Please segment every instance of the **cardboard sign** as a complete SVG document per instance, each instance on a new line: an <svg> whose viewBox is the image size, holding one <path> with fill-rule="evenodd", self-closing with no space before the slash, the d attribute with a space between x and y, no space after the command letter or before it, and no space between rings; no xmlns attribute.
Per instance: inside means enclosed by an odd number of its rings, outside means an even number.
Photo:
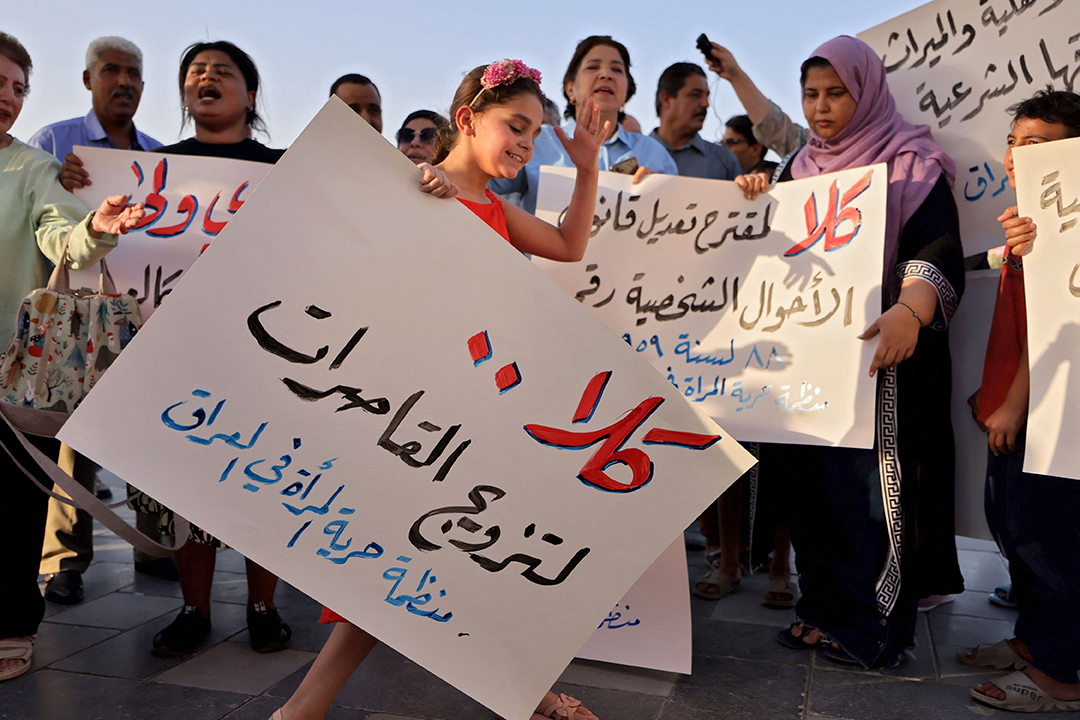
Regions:
<svg viewBox="0 0 1080 720"><path fill-rule="evenodd" d="M660 371L686 398L721 423L740 440L871 448L873 443L875 386L867 372L877 343L857 339L880 312L886 189L885 164L780 184L750 203L735 183L656 174L633 186L628 176L602 172L592 239L581 263L535 262ZM569 202L574 182L574 169L546 167L542 169L537 215L556 224Z"/></svg>
<svg viewBox="0 0 1080 720"><path fill-rule="evenodd" d="M135 294L144 320L156 310L209 243L217 236L272 167L268 164L220 158L165 154L78 146L74 149L94 183L74 192L88 208L97 208L109 195L124 194L146 205L146 214L138 227L120 238L117 248L108 255L108 265L119 292ZM98 288L98 269L94 268L71 273L72 287Z"/></svg>
<svg viewBox="0 0 1080 720"><path fill-rule="evenodd" d="M1030 393L1024 466L1026 472L1080 479L1080 452L1074 432L1080 425L1080 311L1080 138L1015 148L1013 154L1017 185L1018 211L1021 217L1030 217L1035 224L1037 236L1030 252L1023 257L1030 374Z"/></svg>
<svg viewBox="0 0 1080 720"><path fill-rule="evenodd" d="M1001 245L1001 231L994 219L1012 203L1003 160L1010 119L1005 109L1051 84L1057 89L1072 90L1080 67L1074 54L1080 47L1080 3L1057 0L936 0L857 35L880 54L888 72L888 82L899 111L910 123L930 125L935 140L957 162L956 195L966 254L970 255Z"/></svg>
<svg viewBox="0 0 1080 720"><path fill-rule="evenodd" d="M418 192L418 170L339 100L331 99L66 424L62 439L509 720L524 720L577 651L636 580L698 513L753 463L752 456L464 206Z"/></svg>
<svg viewBox="0 0 1080 720"><path fill-rule="evenodd" d="M692 626L685 541L681 534L645 572L601 622L595 632L577 654L579 658L685 674L690 674L692 665Z"/></svg>

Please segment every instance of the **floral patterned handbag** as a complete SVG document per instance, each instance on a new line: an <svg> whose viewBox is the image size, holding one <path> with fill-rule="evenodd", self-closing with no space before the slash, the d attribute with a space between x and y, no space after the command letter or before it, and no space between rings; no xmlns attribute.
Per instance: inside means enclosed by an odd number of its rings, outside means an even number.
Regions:
<svg viewBox="0 0 1080 720"><path fill-rule="evenodd" d="M17 428L34 435L54 436L67 418L141 326L142 322L136 297L118 294L104 260L102 260L98 293L70 289L67 265L67 243L65 239L61 262L54 268L47 287L33 291L24 299L19 311L15 332L0 364L0 409Z"/></svg>

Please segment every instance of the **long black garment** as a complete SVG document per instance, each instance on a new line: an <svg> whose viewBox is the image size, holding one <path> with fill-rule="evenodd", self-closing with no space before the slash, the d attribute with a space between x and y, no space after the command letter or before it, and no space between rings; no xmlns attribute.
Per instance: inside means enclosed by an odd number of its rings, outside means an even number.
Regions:
<svg viewBox="0 0 1080 720"><path fill-rule="evenodd" d="M904 650L913 645L917 600L925 595L956 593L963 591L954 538L954 485L955 455L950 413L951 371L947 328L964 288L963 257L956 206L944 175L918 210L906 223L901 233L896 271L899 280L916 275L931 283L938 293L938 308L933 322L921 330L914 354L892 371L878 372L877 439L873 450L795 446L764 446L761 473L778 479L787 505L803 595L796 609L801 622L823 632L865 666L894 666ZM896 298L885 297L882 310L894 305ZM779 180L791 180L789 164Z"/></svg>

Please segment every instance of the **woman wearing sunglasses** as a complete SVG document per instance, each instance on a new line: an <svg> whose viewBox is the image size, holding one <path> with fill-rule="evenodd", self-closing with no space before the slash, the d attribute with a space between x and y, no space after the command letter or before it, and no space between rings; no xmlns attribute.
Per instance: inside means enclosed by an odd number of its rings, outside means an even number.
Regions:
<svg viewBox="0 0 1080 720"><path fill-rule="evenodd" d="M448 121L436 112L428 110L417 110L408 115L397 133L397 148L415 164L425 163L433 163L435 155L435 141L441 128L448 126Z"/></svg>

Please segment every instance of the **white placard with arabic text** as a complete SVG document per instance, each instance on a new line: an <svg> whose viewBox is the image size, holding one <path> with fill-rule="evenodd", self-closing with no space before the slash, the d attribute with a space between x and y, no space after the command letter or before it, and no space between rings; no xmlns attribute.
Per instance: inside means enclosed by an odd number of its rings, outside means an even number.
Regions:
<svg viewBox="0 0 1080 720"><path fill-rule="evenodd" d="M608 325L682 393L741 440L871 448L874 435L874 382L867 374L877 341L863 342L857 338L880 313L886 185L883 164L781 184L750 202L735 183L655 174L634 185L629 176L601 172L593 236L582 262L568 264L536 259L535 263ZM536 215L556 224L569 201L574 183L574 169L543 167Z"/></svg>
<svg viewBox="0 0 1080 720"><path fill-rule="evenodd" d="M1080 67L1080 4L1072 0L936 0L857 35L877 51L887 67L889 87L904 118L911 123L930 125L935 140L957 163L955 190L966 254L971 255L1000 245L1003 237L995 220L1012 201L1003 161L1010 119L1006 109L1051 84L1057 89L1073 90Z"/></svg>
<svg viewBox="0 0 1080 720"><path fill-rule="evenodd" d="M1023 257L1030 374L1030 392L1024 471L1080 479L1080 452L1075 433L1080 424L1080 138L1015 148L1013 155L1017 184L1018 211L1021 217L1031 217L1036 226L1037 236L1030 253Z"/></svg>
<svg viewBox="0 0 1080 720"><path fill-rule="evenodd" d="M73 152L82 160L93 184L74 192L87 207L97 208L108 195L128 194L133 202L144 202L146 214L138 227L120 238L118 245L107 257L108 267L120 293L130 293L136 295L144 321L153 313L207 246L224 228L272 166L268 164L221 158L166 154L77 146ZM96 267L71 273L72 287L98 288L98 271Z"/></svg>
<svg viewBox="0 0 1080 720"><path fill-rule="evenodd" d="M460 203L419 193L417 168L336 98L331 99L68 421L62 439L509 720L524 720L581 646L644 571L699 512L753 463L752 457L643 361Z"/></svg>

